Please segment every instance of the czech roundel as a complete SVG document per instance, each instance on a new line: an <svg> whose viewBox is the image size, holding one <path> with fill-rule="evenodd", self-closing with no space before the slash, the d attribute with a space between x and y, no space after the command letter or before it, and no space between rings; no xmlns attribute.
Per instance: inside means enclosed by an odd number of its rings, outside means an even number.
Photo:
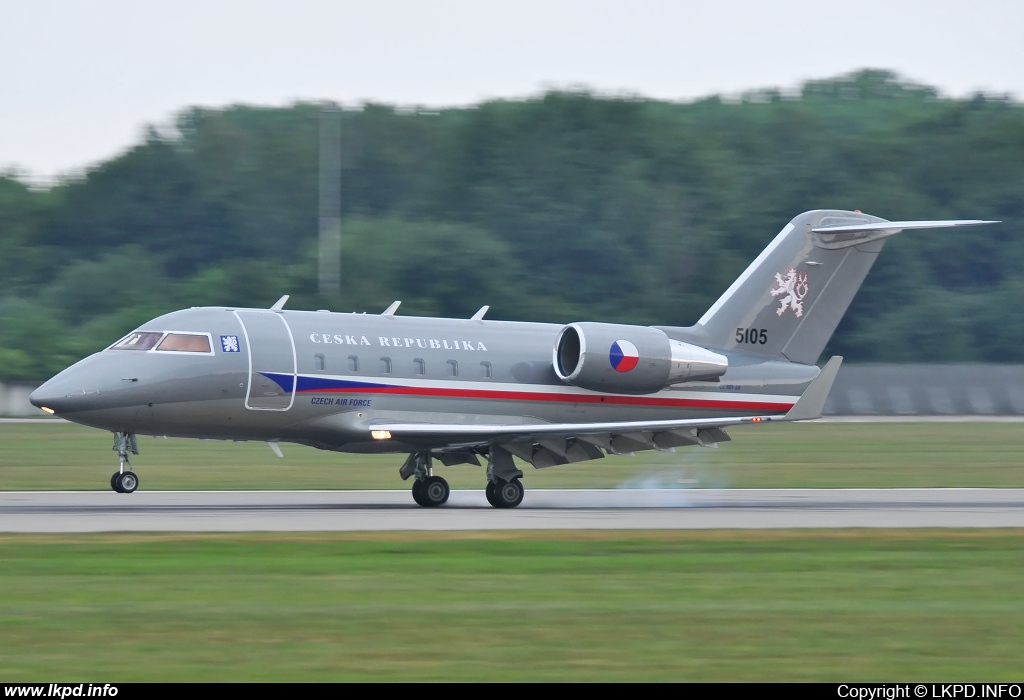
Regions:
<svg viewBox="0 0 1024 700"><path fill-rule="evenodd" d="M617 340L611 347L609 357L611 365L617 372L627 372L636 367L639 361L639 353L635 345L628 341L624 340Z"/></svg>

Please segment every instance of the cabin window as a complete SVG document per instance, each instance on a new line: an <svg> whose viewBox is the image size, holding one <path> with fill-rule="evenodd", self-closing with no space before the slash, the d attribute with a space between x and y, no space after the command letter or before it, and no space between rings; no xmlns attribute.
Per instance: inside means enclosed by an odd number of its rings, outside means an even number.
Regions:
<svg viewBox="0 0 1024 700"><path fill-rule="evenodd" d="M413 360L414 374L419 375L425 375L425 360L421 358L417 358Z"/></svg>
<svg viewBox="0 0 1024 700"><path fill-rule="evenodd" d="M167 334L157 347L157 351L166 352L183 352L212 354L212 348L209 336L204 334L180 333L172 333Z"/></svg>
<svg viewBox="0 0 1024 700"><path fill-rule="evenodd" d="M490 362L486 361L481 361L481 377L487 379L492 378L492 366Z"/></svg>
<svg viewBox="0 0 1024 700"><path fill-rule="evenodd" d="M354 355L350 355L348 358L348 370L351 372L358 372L358 356Z"/></svg>
<svg viewBox="0 0 1024 700"><path fill-rule="evenodd" d="M317 371L324 371L326 368L326 364L325 355L319 353L314 355L314 369Z"/></svg>
<svg viewBox="0 0 1024 700"><path fill-rule="evenodd" d="M453 377L458 376L458 362L455 360L447 360L446 364L447 366L447 376Z"/></svg>
<svg viewBox="0 0 1024 700"><path fill-rule="evenodd" d="M113 345L110 349L137 350L148 350L154 347L159 340L163 336L163 332L140 332L136 331L131 333Z"/></svg>
<svg viewBox="0 0 1024 700"><path fill-rule="evenodd" d="M392 361L390 357L380 357L381 365L381 372L384 374L390 374L392 371Z"/></svg>

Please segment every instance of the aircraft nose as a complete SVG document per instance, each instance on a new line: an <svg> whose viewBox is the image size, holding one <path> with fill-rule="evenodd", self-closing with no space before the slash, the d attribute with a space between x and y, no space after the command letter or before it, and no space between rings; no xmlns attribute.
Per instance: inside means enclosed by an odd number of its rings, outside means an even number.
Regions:
<svg viewBox="0 0 1024 700"><path fill-rule="evenodd" d="M84 425L118 431L131 431L140 405L145 405L147 397L136 390L141 384L137 361L134 357L101 352L83 359L47 381L30 394L29 401L44 412Z"/></svg>
<svg viewBox="0 0 1024 700"><path fill-rule="evenodd" d="M44 390L45 384L30 393L29 399L30 403L38 408L43 408L49 406L49 402L46 397L50 396L49 392Z"/></svg>
<svg viewBox="0 0 1024 700"><path fill-rule="evenodd" d="M30 394L28 401L48 414L61 414L94 408L102 388L108 388L110 383L103 366L94 355L66 369L43 384Z"/></svg>
<svg viewBox="0 0 1024 700"><path fill-rule="evenodd" d="M51 414L59 414L74 410L75 401L69 393L56 384L55 379L50 379L30 394L29 399L30 403L45 412Z"/></svg>

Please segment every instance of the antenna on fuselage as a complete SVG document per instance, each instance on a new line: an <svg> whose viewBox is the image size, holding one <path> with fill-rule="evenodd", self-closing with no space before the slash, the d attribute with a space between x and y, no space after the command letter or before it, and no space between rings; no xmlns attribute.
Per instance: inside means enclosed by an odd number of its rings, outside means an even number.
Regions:
<svg viewBox="0 0 1024 700"><path fill-rule="evenodd" d="M396 300L380 315L385 316L394 316L397 310L402 303L400 300Z"/></svg>
<svg viewBox="0 0 1024 700"><path fill-rule="evenodd" d="M484 305L472 316L470 320L482 320L484 316L489 310L489 305Z"/></svg>
<svg viewBox="0 0 1024 700"><path fill-rule="evenodd" d="M283 309L290 296L291 295L284 295L276 302L270 307L270 310L278 311Z"/></svg>

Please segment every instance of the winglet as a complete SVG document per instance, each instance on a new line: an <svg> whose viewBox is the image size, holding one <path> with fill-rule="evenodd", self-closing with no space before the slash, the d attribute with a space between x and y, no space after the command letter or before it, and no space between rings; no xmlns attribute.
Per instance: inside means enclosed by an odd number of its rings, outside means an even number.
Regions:
<svg viewBox="0 0 1024 700"><path fill-rule="evenodd" d="M788 421L805 420L820 418L826 400L835 380L843 358L839 356L833 356L826 364L782 420Z"/></svg>

